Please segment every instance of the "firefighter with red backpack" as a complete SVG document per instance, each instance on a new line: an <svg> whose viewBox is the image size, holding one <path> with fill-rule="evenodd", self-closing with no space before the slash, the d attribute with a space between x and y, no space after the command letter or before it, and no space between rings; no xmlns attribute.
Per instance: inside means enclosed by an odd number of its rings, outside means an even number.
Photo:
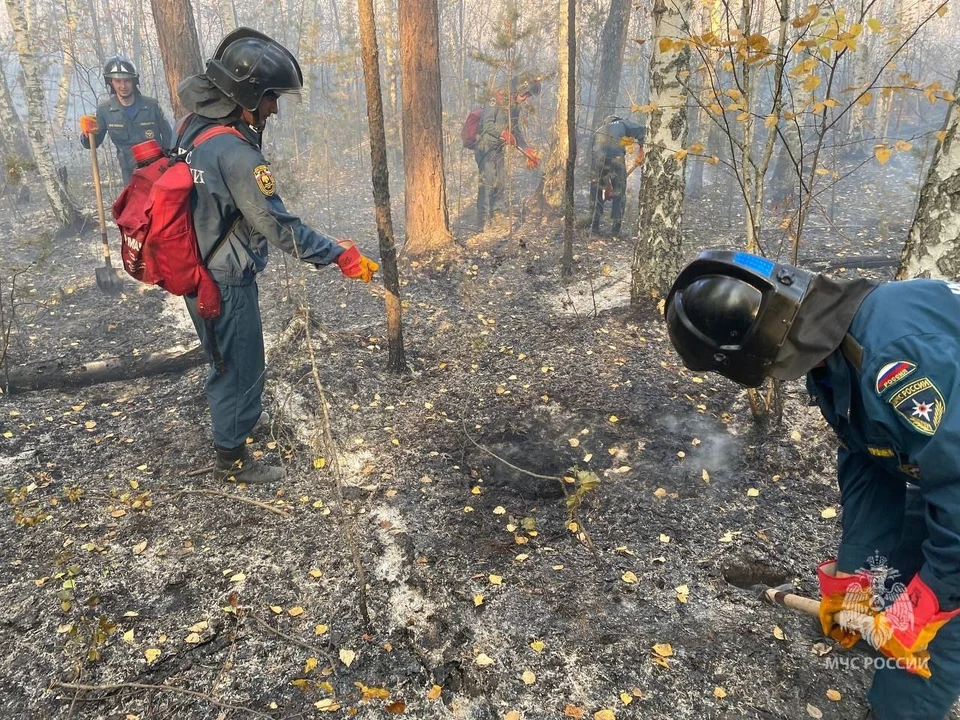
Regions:
<svg viewBox="0 0 960 720"><path fill-rule="evenodd" d="M508 182L505 164L506 147L510 145L515 146L523 152L527 159L527 166L532 169L539 167L540 161L539 156L526 142L520 126L520 107L532 97L540 94L542 87L539 80L519 80L512 78L507 89L498 92L484 107L480 116L476 141L472 144L479 173L477 208L480 229L486 229L495 218L504 214L503 191Z"/></svg>
<svg viewBox="0 0 960 720"><path fill-rule="evenodd" d="M250 28L238 28L223 39L203 74L187 77L177 89L181 101L193 114L182 123L176 143L188 163L196 190L193 218L201 258L219 290L220 313L210 321L196 297L186 296L187 306L211 365L206 387L216 449L215 478L245 483L279 482L285 475L281 468L268 466L250 456L244 444L261 415L265 372L264 348L256 278L266 265L269 243L316 267L337 263L344 276L369 282L379 266L348 241L339 241L310 227L286 209L278 193L277 185L260 147L266 120L277 111L279 96L300 93L303 74L293 54L271 38ZM220 125L231 131L211 134Z"/></svg>

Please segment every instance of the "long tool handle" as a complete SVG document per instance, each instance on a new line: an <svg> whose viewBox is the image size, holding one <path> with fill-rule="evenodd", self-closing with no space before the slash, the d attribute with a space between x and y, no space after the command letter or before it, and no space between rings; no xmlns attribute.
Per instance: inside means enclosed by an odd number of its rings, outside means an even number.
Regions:
<svg viewBox="0 0 960 720"><path fill-rule="evenodd" d="M790 608L814 617L819 617L820 602L816 600L777 590L773 588L769 588L763 592L763 596L768 602Z"/></svg>
<svg viewBox="0 0 960 720"><path fill-rule="evenodd" d="M107 267L112 267L107 236L105 216L99 169L94 133L87 133L90 149L93 175L93 179L97 202L98 219L101 233L104 260Z"/></svg>

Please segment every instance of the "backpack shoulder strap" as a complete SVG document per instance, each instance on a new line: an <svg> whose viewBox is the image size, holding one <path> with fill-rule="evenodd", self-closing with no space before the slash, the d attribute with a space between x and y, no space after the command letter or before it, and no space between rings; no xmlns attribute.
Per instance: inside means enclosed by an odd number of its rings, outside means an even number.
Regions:
<svg viewBox="0 0 960 720"><path fill-rule="evenodd" d="M216 125L199 134L193 143L193 147L195 148L210 139L216 136L226 134L231 134L246 142L248 140L235 128L230 126Z"/></svg>

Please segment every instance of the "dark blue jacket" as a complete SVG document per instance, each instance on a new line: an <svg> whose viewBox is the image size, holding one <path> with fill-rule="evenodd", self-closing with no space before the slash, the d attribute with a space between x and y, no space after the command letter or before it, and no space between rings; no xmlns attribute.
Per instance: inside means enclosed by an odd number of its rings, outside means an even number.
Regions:
<svg viewBox="0 0 960 720"><path fill-rule="evenodd" d="M137 91L134 105L135 109L133 116L129 116L116 95L99 103L96 114L98 130L94 135L95 146L99 147L108 133L115 147L125 182L130 178L135 167L131 151L132 146L151 139L156 139L164 149L169 148L173 145L174 138L172 130L157 101L153 98L142 95ZM81 143L85 148L89 148L89 141L86 135L81 135Z"/></svg>
<svg viewBox="0 0 960 720"><path fill-rule="evenodd" d="M865 567L874 553L889 558L901 535L906 484L917 485L925 503L928 539L923 546L924 563L919 575L937 595L942 610L960 606L960 284L923 279L882 284L865 297L847 333L855 341L827 357L826 367L812 370L807 377L808 389L842 443L837 464L843 509L843 529L837 569L851 573Z"/></svg>
<svg viewBox="0 0 960 720"><path fill-rule="evenodd" d="M597 128L594 141L594 155L601 158L618 155L624 157L626 150L626 145L623 138L629 138L636 141L642 145L645 137L645 126L636 122L619 118L605 123Z"/></svg>
<svg viewBox="0 0 960 720"><path fill-rule="evenodd" d="M279 196L275 180L261 151L259 134L240 121L234 126L244 135L244 139L228 134L215 136L187 154L187 161L193 174L196 192L193 214L201 255L207 259L207 266L219 284L244 285L253 282L257 273L263 270L267 262L269 242L301 260L317 265L329 265L344 251L336 240L303 224L300 218L288 212ZM178 144L181 150L189 149L195 137L217 122L195 115L184 129ZM226 234L226 238L212 256L208 257L218 240Z"/></svg>

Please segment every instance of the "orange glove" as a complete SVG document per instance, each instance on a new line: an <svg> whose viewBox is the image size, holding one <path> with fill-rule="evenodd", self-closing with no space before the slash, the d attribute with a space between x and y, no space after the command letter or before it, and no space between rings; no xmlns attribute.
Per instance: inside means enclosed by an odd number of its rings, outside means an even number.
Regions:
<svg viewBox="0 0 960 720"><path fill-rule="evenodd" d="M80 130L85 135L96 132L99 130L96 116L87 114L80 116L79 121Z"/></svg>
<svg viewBox="0 0 960 720"><path fill-rule="evenodd" d="M836 560L832 559L819 564L817 569L821 598L819 614L823 633L833 639L846 649L852 647L860 640L861 634L851 628L849 624L842 622L840 617L847 618L851 614L872 615L877 613L872 608L872 588L870 578L862 573L850 577L836 578Z"/></svg>
<svg viewBox="0 0 960 720"><path fill-rule="evenodd" d="M345 276L352 279L358 279L366 283L371 281L374 273L379 269L379 264L361 254L353 242L349 241L340 241L340 245L346 250L336 258L336 262Z"/></svg>
<svg viewBox="0 0 960 720"><path fill-rule="evenodd" d="M523 152L527 159L526 164L529 169L537 169L540 165L540 158L534 150L530 148L525 148Z"/></svg>
<svg viewBox="0 0 960 720"><path fill-rule="evenodd" d="M511 145L516 145L517 143L516 137L510 131L505 129L501 132L500 137L506 144Z"/></svg>
<svg viewBox="0 0 960 720"><path fill-rule="evenodd" d="M928 646L942 626L960 612L960 608L950 611L940 611L938 597L917 574L906 588L886 610L871 617L861 616L849 624L865 623L864 635L880 652L889 658L897 661L897 666L925 678L930 678Z"/></svg>

